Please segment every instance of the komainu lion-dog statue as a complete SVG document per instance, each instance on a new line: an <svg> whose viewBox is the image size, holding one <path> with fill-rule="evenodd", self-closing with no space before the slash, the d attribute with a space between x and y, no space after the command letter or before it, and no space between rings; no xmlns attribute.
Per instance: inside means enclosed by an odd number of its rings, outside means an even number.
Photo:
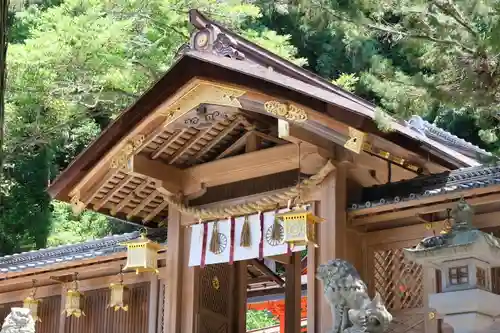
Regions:
<svg viewBox="0 0 500 333"><path fill-rule="evenodd" d="M323 264L318 267L316 277L323 282L324 290L324 294L331 308L334 321L334 326L330 333L382 333L386 331L393 318L384 305L378 292L373 299L370 299L367 292L367 288L354 266L347 261L336 259Z"/></svg>
<svg viewBox="0 0 500 333"><path fill-rule="evenodd" d="M30 309L24 308L18 308L14 307L6 318L1 328L0 333L35 333L35 323L32 317Z"/></svg>

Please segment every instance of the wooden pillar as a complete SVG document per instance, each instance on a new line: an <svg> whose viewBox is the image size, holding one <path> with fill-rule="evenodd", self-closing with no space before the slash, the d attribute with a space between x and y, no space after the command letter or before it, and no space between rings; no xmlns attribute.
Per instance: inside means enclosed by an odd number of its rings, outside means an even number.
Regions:
<svg viewBox="0 0 500 333"><path fill-rule="evenodd" d="M190 237L190 228L183 227L181 223L182 217L180 212L173 207L169 207L168 233L167 244L168 244L165 275L163 278L166 284L164 314L164 333L191 332L198 332L195 328L195 316L197 309L197 268L192 267L188 267L188 261Z"/></svg>
<svg viewBox="0 0 500 333"><path fill-rule="evenodd" d="M285 333L300 333L301 323L301 261L300 252L296 252L291 255L290 262L285 266L286 271L285 288Z"/></svg>
<svg viewBox="0 0 500 333"><path fill-rule="evenodd" d="M188 267L188 257L190 249L191 228L182 228L183 232L183 248L181 251L184 259L181 266L182 272L182 284L181 297L180 301L182 305L181 309L182 313L181 330L177 332L191 332L195 333L199 332L199 306L200 300L199 285L200 267Z"/></svg>
<svg viewBox="0 0 500 333"><path fill-rule="evenodd" d="M333 327L332 316L331 310L323 295L323 287L321 282L315 280L315 272L318 265L334 259L344 259L350 261L359 269L362 262L361 247L351 246L351 239L347 245L347 238L350 232L347 228L346 216L347 194L347 173L349 164L344 162L336 164L336 170L329 175L322 183L320 189L320 200L316 206L316 213L326 221L317 226L317 240L319 247L316 249L310 245L308 255L308 332L325 333ZM353 260L359 261L361 262L352 262Z"/></svg>
<svg viewBox="0 0 500 333"><path fill-rule="evenodd" d="M436 270L432 268L426 267L422 267L423 273L423 307L425 319L425 333L438 333L438 320L429 318L429 313L431 309L429 307L429 294L435 293L437 291Z"/></svg>
<svg viewBox="0 0 500 333"><path fill-rule="evenodd" d="M242 261L234 263L234 291L232 295L228 295L228 297L232 297L232 313L231 324L233 328L229 331L236 333L246 333L246 321L247 299L247 282L248 278L247 265L247 261Z"/></svg>
<svg viewBox="0 0 500 333"><path fill-rule="evenodd" d="M159 281L157 276L153 275L150 280L149 298L148 313L148 333L157 333L157 322L159 293Z"/></svg>
<svg viewBox="0 0 500 333"><path fill-rule="evenodd" d="M167 241L168 247L166 257L166 275L164 279L166 283L164 315L164 333L174 333L180 331L181 309L181 289L182 285L181 281L182 263L183 237L181 222L181 213L170 205L168 216L168 228Z"/></svg>
<svg viewBox="0 0 500 333"><path fill-rule="evenodd" d="M61 308L59 324L58 331L58 333L64 333L65 331L66 317L65 307L66 299L66 294L65 289L63 284L61 284L61 289L60 287L61 293L60 291L61 298L60 296L61 301L60 308Z"/></svg>

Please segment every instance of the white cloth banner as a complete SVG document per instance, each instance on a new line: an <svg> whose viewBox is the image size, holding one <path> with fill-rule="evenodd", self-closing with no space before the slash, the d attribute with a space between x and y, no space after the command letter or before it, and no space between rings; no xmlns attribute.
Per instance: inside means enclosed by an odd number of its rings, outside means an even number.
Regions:
<svg viewBox="0 0 500 333"><path fill-rule="evenodd" d="M234 243L231 242L231 223L229 219L217 221L220 235L219 241L220 245L218 254L210 251L210 241L212 237L214 222L207 223L205 239L205 249L203 252L204 232L205 229L203 224L196 224L191 227L191 239L189 259L189 266L201 266L203 256L205 256L204 264L207 265L221 263L229 263L231 258L231 244L233 244L232 251L233 261L238 261L259 258L261 235L261 226L259 213L248 216L250 228L250 247L243 247L240 245L243 226L245 221L245 217L239 217L235 219L234 228ZM274 212L264 212L263 235L263 256L266 257L280 255L288 253L288 244L284 242L284 233L283 222L279 220L281 240L277 241L272 239L271 237L275 216ZM291 252L297 252L306 249L306 246L294 246ZM279 211L280 213L288 211L287 209Z"/></svg>
<svg viewBox="0 0 500 333"><path fill-rule="evenodd" d="M259 246L261 234L260 229L260 219L258 214L248 216L250 228L250 247L244 247L240 246L241 242L241 237L243 226L245 221L245 217L236 218L235 225L235 231L234 254L234 260L236 261L253 259L259 257Z"/></svg>

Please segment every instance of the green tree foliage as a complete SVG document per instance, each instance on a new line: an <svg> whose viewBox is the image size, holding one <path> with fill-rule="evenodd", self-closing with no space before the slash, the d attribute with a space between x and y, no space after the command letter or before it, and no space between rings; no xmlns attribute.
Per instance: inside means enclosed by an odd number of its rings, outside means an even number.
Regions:
<svg viewBox="0 0 500 333"><path fill-rule="evenodd" d="M377 104L386 112L400 118L406 118L413 114L419 114L469 141L493 151L499 149L497 112L499 76L497 70L499 44L496 32L499 20L499 7L495 1L459 1L443 0L431 1L415 0L349 1L327 0L297 0L274 2L262 0L260 4L265 14L260 22L283 34L290 34L301 55L308 59L309 69L329 79L337 79L342 73L355 74L359 79L355 86L355 92Z"/></svg>
<svg viewBox="0 0 500 333"><path fill-rule="evenodd" d="M247 331L252 330L261 329L278 325L279 322L270 312L266 311L248 310L246 318L246 327Z"/></svg>
<svg viewBox="0 0 500 333"><path fill-rule="evenodd" d="M66 0L44 2L17 12L11 19L10 45L7 58L8 74L6 97L6 135L5 142L7 175L2 185L4 196L3 213L0 217L0 229L5 242L0 252L9 253L18 250L21 245L27 247L43 247L51 230L50 244L57 244L101 236L109 231L104 218L93 213L86 213L74 218L67 207L56 202L50 215L51 204L45 190L47 184L125 108L132 103L169 68L179 47L188 40L191 29L187 21L189 8L197 8L266 48L302 65L305 61L296 57L296 49L290 44L288 36L281 35L268 28L251 24L261 16L259 7L240 0L219 1L215 0L154 0L148 1Z"/></svg>

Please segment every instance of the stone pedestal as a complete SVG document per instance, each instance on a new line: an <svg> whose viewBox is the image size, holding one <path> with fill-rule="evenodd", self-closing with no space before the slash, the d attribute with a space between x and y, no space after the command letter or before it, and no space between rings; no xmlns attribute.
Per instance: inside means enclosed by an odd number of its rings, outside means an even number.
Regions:
<svg viewBox="0 0 500 333"><path fill-rule="evenodd" d="M435 309L439 314L443 316L443 320L454 328L454 333L472 333L481 331L491 326L494 322L494 318L500 315L500 296L484 290L478 289L471 289L467 290L461 290L452 292L429 295L429 306Z"/></svg>

